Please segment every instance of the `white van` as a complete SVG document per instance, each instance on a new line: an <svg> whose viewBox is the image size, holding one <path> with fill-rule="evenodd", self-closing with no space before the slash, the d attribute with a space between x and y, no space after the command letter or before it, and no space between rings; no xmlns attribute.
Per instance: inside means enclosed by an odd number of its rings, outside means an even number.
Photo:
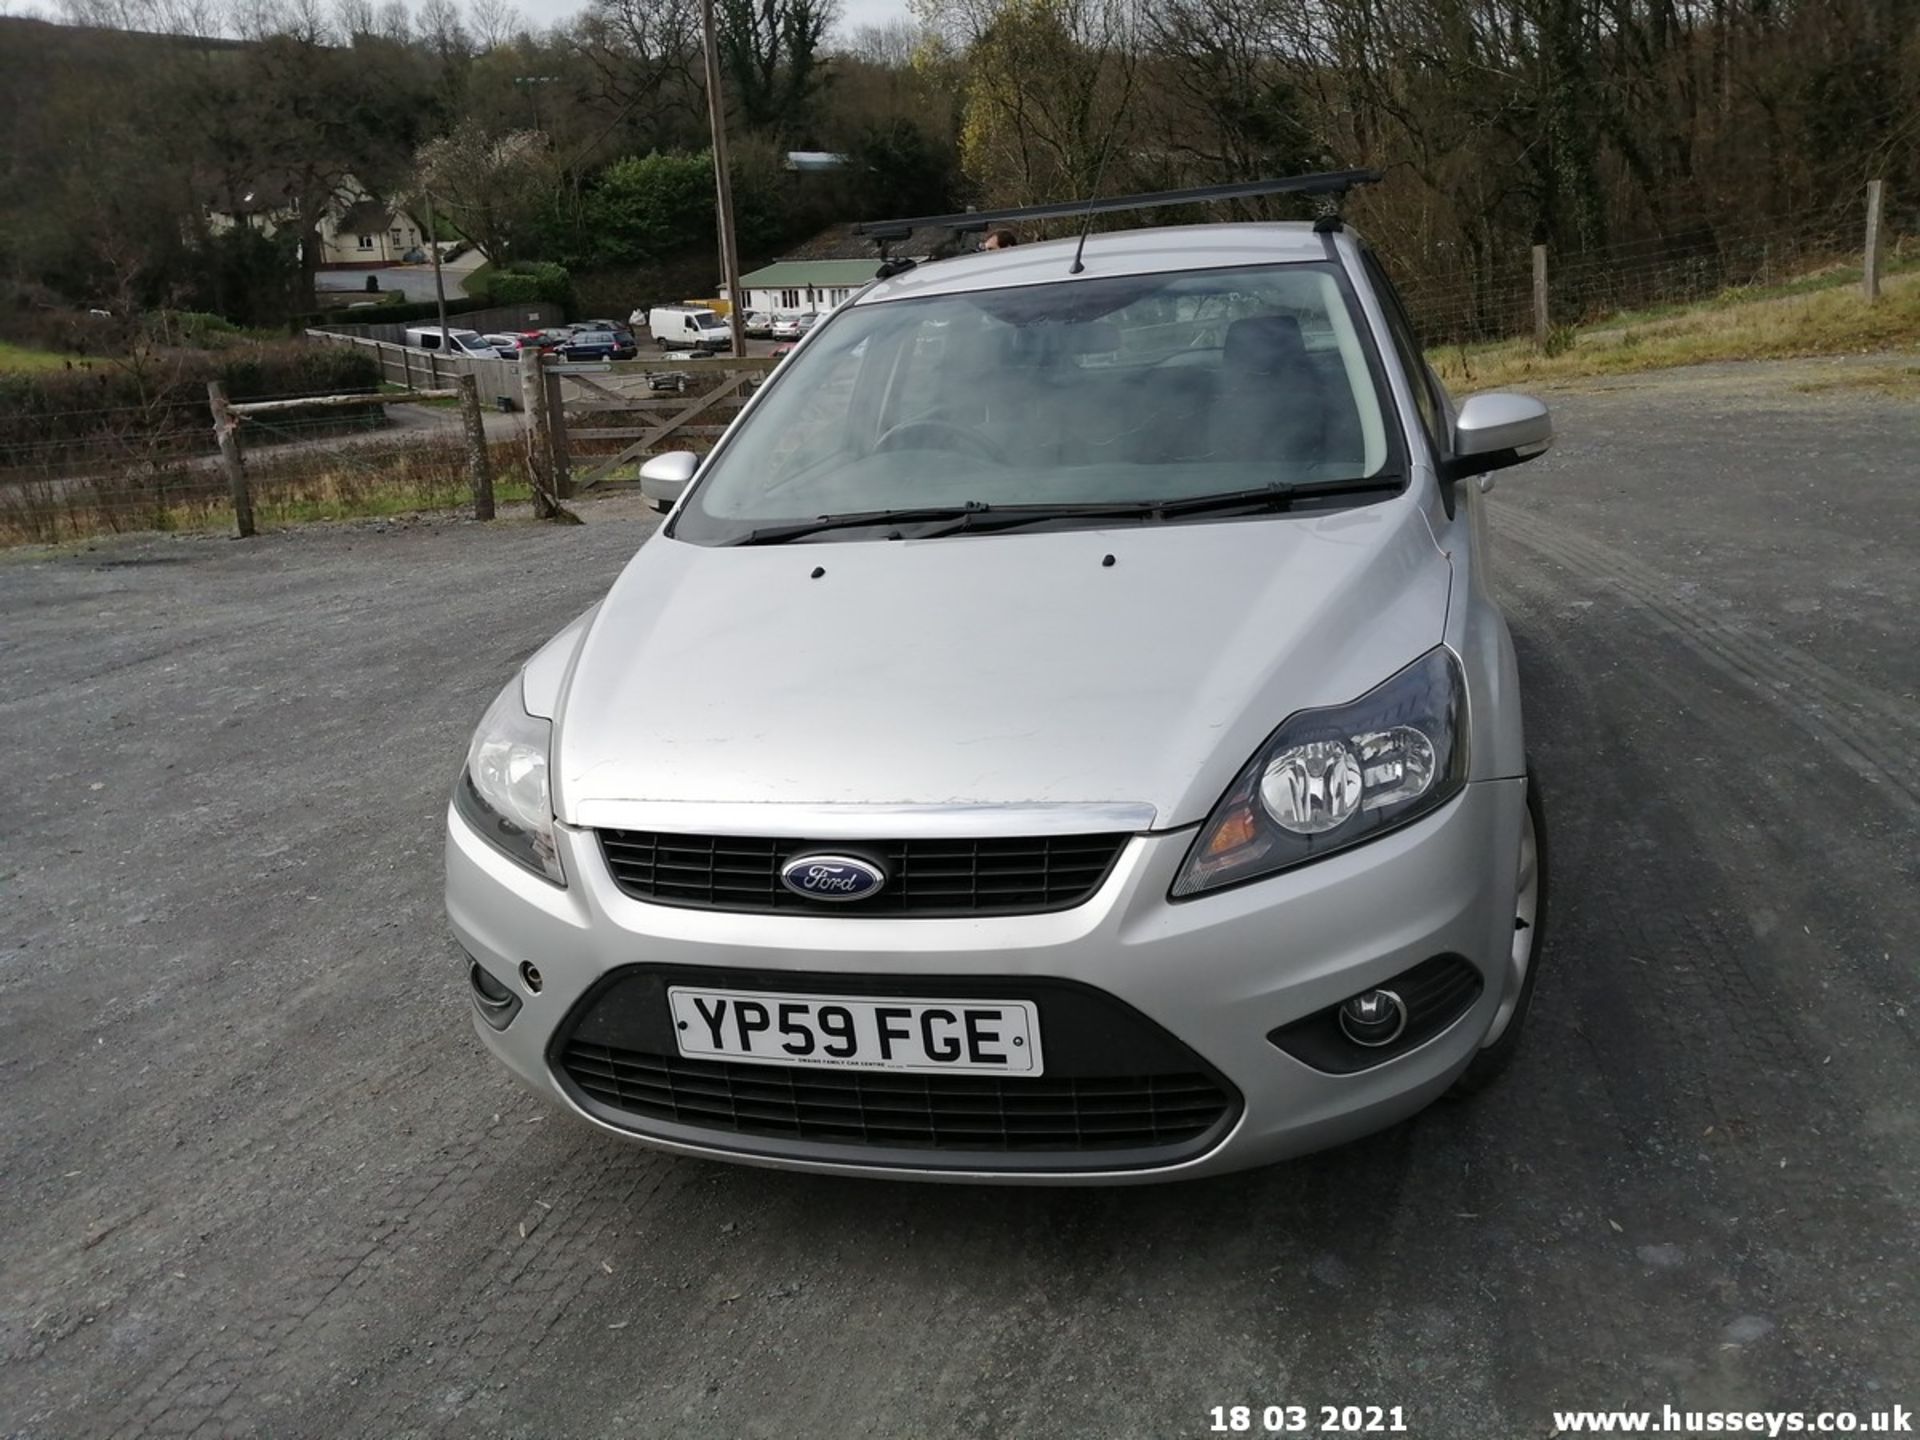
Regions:
<svg viewBox="0 0 1920 1440"><path fill-rule="evenodd" d="M647 328L654 339L663 349L706 347L731 347L731 331L729 325L711 308L680 305L653 307L646 315Z"/></svg>
<svg viewBox="0 0 1920 1440"><path fill-rule="evenodd" d="M439 326L409 327L405 332L405 343L411 347L431 351L443 351L475 358L495 359L500 357L499 349L473 329L449 328L443 332Z"/></svg>

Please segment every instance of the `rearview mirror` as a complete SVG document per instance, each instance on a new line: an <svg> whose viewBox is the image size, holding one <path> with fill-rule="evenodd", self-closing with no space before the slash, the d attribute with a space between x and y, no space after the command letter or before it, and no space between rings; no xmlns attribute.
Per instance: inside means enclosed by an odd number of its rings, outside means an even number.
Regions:
<svg viewBox="0 0 1920 1440"><path fill-rule="evenodd" d="M1516 465L1538 457L1552 445L1553 431L1548 407L1533 397L1517 393L1495 392L1471 396L1461 405L1454 426L1453 454L1447 466L1447 478L1456 481Z"/></svg>
<svg viewBox="0 0 1920 1440"><path fill-rule="evenodd" d="M689 451L673 451L652 457L642 464L639 472L642 494L658 510L664 513L676 503L697 469L698 456Z"/></svg>

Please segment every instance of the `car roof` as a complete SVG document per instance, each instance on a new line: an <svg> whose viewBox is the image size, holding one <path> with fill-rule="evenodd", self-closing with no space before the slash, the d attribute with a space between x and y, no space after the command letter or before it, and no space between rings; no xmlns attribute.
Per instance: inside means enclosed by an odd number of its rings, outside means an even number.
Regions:
<svg viewBox="0 0 1920 1440"><path fill-rule="evenodd" d="M1161 227L1089 235L1082 258L1084 276L1092 277L1321 260L1328 258L1330 237L1314 231L1310 222L1261 222ZM862 293L856 303L869 304L905 298L961 293L1067 280L1078 240L1071 237L976 253L925 264L878 283Z"/></svg>

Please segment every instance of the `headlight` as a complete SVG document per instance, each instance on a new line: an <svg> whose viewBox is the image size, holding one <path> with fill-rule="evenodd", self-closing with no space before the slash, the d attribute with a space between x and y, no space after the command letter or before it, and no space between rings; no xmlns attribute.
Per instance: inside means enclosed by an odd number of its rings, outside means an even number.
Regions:
<svg viewBox="0 0 1920 1440"><path fill-rule="evenodd" d="M1452 652L1440 646L1358 700L1338 707L1298 712L1286 720L1239 775L1201 829L1170 892L1175 900L1270 874L1354 845L1434 810L1461 790L1468 770L1464 675Z"/></svg>
<svg viewBox="0 0 1920 1440"><path fill-rule="evenodd" d="M522 705L522 678L517 674L487 709L472 739L465 769L455 789L455 809L484 837L511 858L558 885L566 884L556 847L548 771L552 722L528 715Z"/></svg>

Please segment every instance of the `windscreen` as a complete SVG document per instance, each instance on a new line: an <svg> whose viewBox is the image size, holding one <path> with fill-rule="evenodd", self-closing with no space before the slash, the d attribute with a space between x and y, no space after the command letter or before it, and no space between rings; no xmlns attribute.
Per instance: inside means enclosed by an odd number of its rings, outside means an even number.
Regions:
<svg viewBox="0 0 1920 1440"><path fill-rule="evenodd" d="M1394 459L1368 355L1336 268L1319 263L1073 281L846 307L791 359L712 464L675 524L675 536L698 543L727 543L755 527L856 512L934 506L1072 505L1178 500L1263 486L1380 475Z"/></svg>

